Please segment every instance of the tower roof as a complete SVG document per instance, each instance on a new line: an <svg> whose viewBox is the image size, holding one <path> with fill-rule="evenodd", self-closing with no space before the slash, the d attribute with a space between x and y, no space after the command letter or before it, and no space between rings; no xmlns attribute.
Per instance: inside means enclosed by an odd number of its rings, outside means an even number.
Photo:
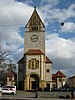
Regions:
<svg viewBox="0 0 75 100"><path fill-rule="evenodd" d="M45 27L45 25L43 23L36 10L36 7L34 7L34 10L28 22L25 27L26 27L26 28L30 26L30 27L35 26Z"/></svg>

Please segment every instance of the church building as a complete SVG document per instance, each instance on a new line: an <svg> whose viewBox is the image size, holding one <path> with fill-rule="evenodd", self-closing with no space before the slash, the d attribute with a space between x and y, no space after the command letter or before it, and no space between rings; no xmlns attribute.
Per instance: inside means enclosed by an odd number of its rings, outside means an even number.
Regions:
<svg viewBox="0 0 75 100"><path fill-rule="evenodd" d="M52 62L46 55L45 40L45 26L36 10L36 7L34 7L34 10L28 22L25 27L26 29L24 37L24 54L22 58L18 61L18 85L19 89L28 90L38 90L40 87L43 91L45 87L52 88Z"/></svg>

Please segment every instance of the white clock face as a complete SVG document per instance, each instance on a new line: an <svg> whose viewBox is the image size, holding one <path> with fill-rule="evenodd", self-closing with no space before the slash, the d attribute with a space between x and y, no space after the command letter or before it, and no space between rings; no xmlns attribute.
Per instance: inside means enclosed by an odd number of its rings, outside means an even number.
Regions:
<svg viewBox="0 0 75 100"><path fill-rule="evenodd" d="M34 35L31 36L31 41L33 42L37 42L39 38L38 37L38 36L34 34Z"/></svg>

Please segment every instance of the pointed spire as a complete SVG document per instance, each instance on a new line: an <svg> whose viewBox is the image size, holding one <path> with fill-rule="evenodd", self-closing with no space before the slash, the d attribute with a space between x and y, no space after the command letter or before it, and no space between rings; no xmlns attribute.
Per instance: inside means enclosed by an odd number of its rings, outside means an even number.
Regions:
<svg viewBox="0 0 75 100"><path fill-rule="evenodd" d="M36 6L34 6L34 10L36 10Z"/></svg>
<svg viewBox="0 0 75 100"><path fill-rule="evenodd" d="M44 31L45 27L37 12L36 7L37 6L34 6L34 10L27 24L26 25L27 31L40 31L38 32L43 31Z"/></svg>

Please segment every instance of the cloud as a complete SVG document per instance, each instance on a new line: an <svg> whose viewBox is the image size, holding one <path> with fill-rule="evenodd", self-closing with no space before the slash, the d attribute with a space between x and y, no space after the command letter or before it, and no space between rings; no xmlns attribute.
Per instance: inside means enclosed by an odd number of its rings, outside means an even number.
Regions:
<svg viewBox="0 0 75 100"><path fill-rule="evenodd" d="M23 50L22 51L20 47L22 47L22 49L23 49L24 39L25 38L21 36L20 32L20 28L23 27L25 28L25 26L30 17L32 12L30 12L34 10L33 9L30 5L29 7L28 5L21 2L18 2L14 0L0 0L0 44L2 47L2 49L7 50L9 50L13 55L11 55L11 57L13 60L17 58L16 57L19 57L20 59L21 55L23 52ZM16 58L14 58L14 54L16 54L15 57ZM20 52L21 52L22 52L21 54Z"/></svg>
<svg viewBox="0 0 75 100"><path fill-rule="evenodd" d="M4 0L0 0L0 13L1 11L0 15L0 19L2 19L0 23L1 24L6 24L4 25L10 24L8 25L14 24L12 25L17 24L25 24L30 16L31 12L32 14L31 10L32 12L32 7L28 6L28 5L21 3L23 2L18 2L16 1L15 3L15 0L5 0L5 2L2 1ZM6 3L6 1L7 1L7 2ZM4 20L3 21L3 19L4 19Z"/></svg>
<svg viewBox="0 0 75 100"><path fill-rule="evenodd" d="M15 0L18 1L22 2L28 5L30 5L34 3L33 0Z"/></svg>
<svg viewBox="0 0 75 100"><path fill-rule="evenodd" d="M32 2L29 3L30 0L22 0L22 2L19 0L0 0L0 45L2 45L3 49L10 50L11 54L12 53L10 57L15 63L23 56L23 52L24 46L23 48L24 42L24 37L22 37L21 33L23 34L20 29L22 27L24 28L30 17L33 11L33 10L32 6L34 2L30 1ZM53 62L53 70L60 69L61 69L66 73L71 74L75 74L74 70L73 70L75 66L75 38L67 39L61 38L60 39L58 31L57 33L52 33L52 35L50 30L47 31L49 31L46 37L46 52L48 56ZM41 0L38 7L37 6L37 10L42 20L44 20L46 27L46 29L50 29L48 28L50 27L54 27L50 25L52 25L52 23L64 21L65 23L65 25L59 29L62 32L74 32L75 30L75 25L73 21L72 20L70 21L68 20L72 17L73 19L75 16L75 4L71 4L68 8L62 8L58 7L59 2L60 3L60 0ZM49 27L47 27L48 25ZM18 2L19 1L21 2Z"/></svg>
<svg viewBox="0 0 75 100"><path fill-rule="evenodd" d="M56 8L53 8L53 12L51 18L56 19L60 22L61 21L65 21L71 18L71 17L75 17L75 9L74 11L75 7L75 4L71 4L67 9L65 8L61 9L57 7L58 8L54 7ZM55 12L55 13L54 14L54 12Z"/></svg>
<svg viewBox="0 0 75 100"><path fill-rule="evenodd" d="M60 8L60 7L56 5L60 5L58 4L63 3L63 1L57 0L53 1L55 0L50 0L50 3L49 0L46 0L49 2L45 3L47 1L45 0L44 0L41 7L39 8L41 13L43 14L44 22L47 24L45 25L50 25L50 23L52 23L59 22L57 23L64 22L68 22L69 20L73 21L72 20L71 18L75 18L75 3L71 4L69 4L69 6L67 8L63 7L64 8ZM65 6L65 2L64 5ZM43 6L43 4L44 4L44 5Z"/></svg>
<svg viewBox="0 0 75 100"><path fill-rule="evenodd" d="M67 74L67 75L74 74L75 72L73 71L75 66L75 41L73 41L69 39L60 38L58 34L56 33L51 33L53 34L48 34L46 37L46 52L50 59L51 58L53 62L53 69L60 69L64 70ZM72 72L70 72L71 69Z"/></svg>
<svg viewBox="0 0 75 100"><path fill-rule="evenodd" d="M41 6L43 6L48 8L52 8L57 5L59 5L57 4L61 1L59 0L41 0L40 5ZM44 10L46 10L45 8ZM47 5L48 6L46 6L46 5Z"/></svg>
<svg viewBox="0 0 75 100"><path fill-rule="evenodd" d="M13 56L13 58L16 60L14 62L16 63L18 61L23 57L24 52L24 48L19 48L21 49L17 50ZM16 56L16 57L15 58L15 56Z"/></svg>

